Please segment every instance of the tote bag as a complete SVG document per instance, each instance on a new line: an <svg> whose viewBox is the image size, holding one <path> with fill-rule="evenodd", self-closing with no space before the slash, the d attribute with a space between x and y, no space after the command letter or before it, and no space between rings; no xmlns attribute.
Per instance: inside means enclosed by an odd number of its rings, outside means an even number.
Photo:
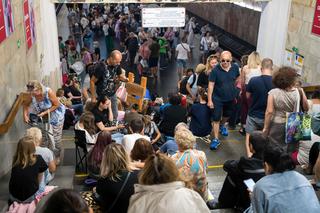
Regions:
<svg viewBox="0 0 320 213"><path fill-rule="evenodd" d="M126 89L125 84L123 81L118 89L117 88L116 94L119 99L123 102L126 102L127 98L127 93Z"/></svg>
<svg viewBox="0 0 320 213"><path fill-rule="evenodd" d="M292 143L296 143L300 141L301 140L311 140L311 117L307 112L305 113L300 111L300 103L301 97L298 91L298 99L294 112L288 113L286 115L286 124L285 128L286 132L286 136L285 141L287 144Z"/></svg>

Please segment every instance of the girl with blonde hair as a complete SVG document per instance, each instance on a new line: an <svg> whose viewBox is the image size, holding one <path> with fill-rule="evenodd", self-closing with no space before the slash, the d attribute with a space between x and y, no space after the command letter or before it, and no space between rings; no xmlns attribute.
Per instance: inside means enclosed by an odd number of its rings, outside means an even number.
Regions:
<svg viewBox="0 0 320 213"><path fill-rule="evenodd" d="M104 152L100 169L100 178L97 183L96 192L101 202L102 208L106 210L106 212L113 212L126 213L129 205L129 200L131 196L134 192L134 184L138 182L138 171L132 171L130 167L130 162L129 157L123 146L119 144L112 143L107 145Z"/></svg>
<svg viewBox="0 0 320 213"><path fill-rule="evenodd" d="M44 188L54 177L54 173L56 170L56 163L53 152L49 149L45 147L41 147L42 141L42 134L40 129L36 127L32 127L28 129L27 128L25 135L30 137L30 136L34 138L35 150L36 148L35 154L40 155L44 160L48 166L48 169L44 172L44 176L41 182L41 183L40 187Z"/></svg>
<svg viewBox="0 0 320 213"><path fill-rule="evenodd" d="M186 187L186 183L182 181L179 175L179 172L174 162L169 158L163 154L158 153L154 155L149 156L145 163L145 166L139 177L139 184L135 184L135 194L131 198L128 213L133 213L150 212L157 213L168 212L166 213L184 212L191 213L210 212L206 204L198 193Z"/></svg>
<svg viewBox="0 0 320 213"><path fill-rule="evenodd" d="M254 51L248 56L247 64L242 68L240 77L241 89L241 126L240 131L239 129L240 134L245 135L245 131L244 126L246 122L248 111L249 106L248 101L249 101L246 96L246 87L248 84L251 78L256 77L261 75L261 60L258 52Z"/></svg>
<svg viewBox="0 0 320 213"><path fill-rule="evenodd" d="M204 72L202 72L199 74L197 82L198 90L201 88L207 89L208 88L209 80L209 76L214 67L219 63L219 58L215 55L212 55L208 56L205 66L206 67Z"/></svg>
<svg viewBox="0 0 320 213"><path fill-rule="evenodd" d="M13 159L13 162L9 184L10 201L15 202L13 201L28 203L32 202L35 198L36 195L41 193L42 191L39 190L39 184L43 177L43 173L47 170L48 166L40 155L35 154L36 150L35 143L34 145L35 138L31 136L25 136L19 140L16 152Z"/></svg>

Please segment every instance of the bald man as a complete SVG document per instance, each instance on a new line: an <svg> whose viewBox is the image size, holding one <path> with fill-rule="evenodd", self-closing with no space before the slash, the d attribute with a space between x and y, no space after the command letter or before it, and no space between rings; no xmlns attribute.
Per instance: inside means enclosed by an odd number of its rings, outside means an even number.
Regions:
<svg viewBox="0 0 320 213"><path fill-rule="evenodd" d="M225 51L221 53L220 59L220 63L217 65L215 67L209 76L208 95L208 105L212 110L212 116L211 118L213 127L212 132L213 138L210 145L210 150L216 150L220 144L219 135L219 131L224 136L228 136L228 130L224 125L232 113L236 98L239 94L239 90L236 88L235 83L240 74L238 65L232 62L232 55L230 51Z"/></svg>
<svg viewBox="0 0 320 213"><path fill-rule="evenodd" d="M90 89L92 96L92 102L96 102L97 98L96 97L96 93L98 97L107 96L111 101L113 117L116 119L118 114L117 101L116 90L118 89L120 81L126 81L125 75L122 71L120 64L122 59L122 55L120 51L115 50L110 53L109 57L108 57L105 62L102 61L97 63L94 68L94 72L90 80Z"/></svg>

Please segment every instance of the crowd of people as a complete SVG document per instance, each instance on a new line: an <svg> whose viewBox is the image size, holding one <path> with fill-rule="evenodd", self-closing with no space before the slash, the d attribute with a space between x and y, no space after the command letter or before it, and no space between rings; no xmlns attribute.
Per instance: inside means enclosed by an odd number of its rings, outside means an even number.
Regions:
<svg viewBox="0 0 320 213"><path fill-rule="evenodd" d="M308 100L300 84L297 71L290 67L282 67L275 69L272 60L268 58L261 59L257 51L242 57L240 66L234 62L231 52L222 50L209 25L200 28L200 63L194 68L187 65L195 46L197 26L194 16L187 20L185 28L145 29L140 26L140 8L135 5L74 4L68 5L70 36L64 43L59 36L59 44L64 82L56 92L35 80L28 81L27 88L31 98L24 106L24 121L32 126L19 141L13 163L9 187L11 205L9 212L17 208L29 208L30 212L93 212L92 208L104 212L210 212L210 209L231 208L248 212L320 212L320 206L314 188L306 178L294 170L299 163L306 174L314 174L313 185L320 185L320 139L313 131L311 139L286 144L286 113L298 111L297 107L313 116L320 112L320 92L314 92L313 99ZM89 193L94 205L75 191L49 185L60 162L62 131L70 127L85 132L88 169L88 176L95 185ZM117 91L121 83L127 83L126 71L122 68L124 60L130 68L136 67L141 74L157 80L159 70L166 69L169 62L176 61L178 79L177 90L168 93L168 102L164 103L163 98L154 95L144 101L143 107L121 101L117 96ZM240 133L245 136L246 153L242 158L225 161L223 169L228 173L219 196L214 198L208 186L208 164L206 152L200 150L198 143L207 142L210 150L218 150L222 137L228 140L229 129L233 129L240 124ZM107 56L102 59L98 39L105 36ZM251 178L256 184L252 189L243 182ZM119 43L121 50L114 49Z"/></svg>

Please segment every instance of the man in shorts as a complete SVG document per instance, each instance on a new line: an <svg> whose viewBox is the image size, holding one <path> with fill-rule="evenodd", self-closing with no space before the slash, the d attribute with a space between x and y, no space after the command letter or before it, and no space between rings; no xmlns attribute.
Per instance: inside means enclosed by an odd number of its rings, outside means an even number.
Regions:
<svg viewBox="0 0 320 213"><path fill-rule="evenodd" d="M266 58L262 60L261 67L261 76L253 77L249 82L247 86L246 91L247 99L250 100L251 98L251 104L249 107L248 114L246 122L246 152L248 157L252 156L249 146L249 137L254 131L258 130L262 130L264 126L264 121L265 113L267 105L268 93L272 88L272 74L273 64L272 59Z"/></svg>
<svg viewBox="0 0 320 213"><path fill-rule="evenodd" d="M187 61L189 58L189 60L191 59L190 48L189 46L186 42L186 38L183 38L180 44L177 45L176 50L177 66L177 70L179 79L180 81L183 75L187 65Z"/></svg>
<svg viewBox="0 0 320 213"><path fill-rule="evenodd" d="M235 83L240 75L238 64L232 63L232 55L230 51L225 51L221 53L220 59L220 63L217 65L215 67L209 76L208 95L208 105L212 110L213 136L210 146L210 150L216 150L220 143L218 136L220 132L224 136L228 136L228 131L224 124L229 118L234 106L236 97L238 96L238 91Z"/></svg>

